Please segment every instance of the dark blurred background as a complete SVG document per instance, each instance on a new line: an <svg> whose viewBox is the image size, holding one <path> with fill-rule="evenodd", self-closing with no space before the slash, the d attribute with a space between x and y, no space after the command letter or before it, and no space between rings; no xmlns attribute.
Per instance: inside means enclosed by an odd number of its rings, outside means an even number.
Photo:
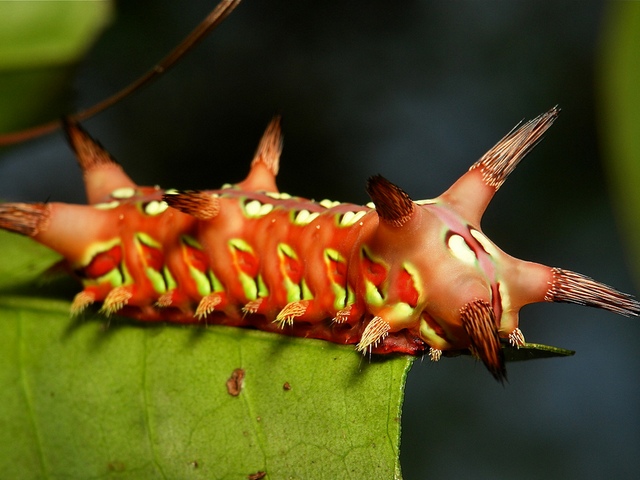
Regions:
<svg viewBox="0 0 640 480"><path fill-rule="evenodd" d="M247 0L196 50L156 84L85 124L139 183L185 188L211 188L243 178L262 130L274 113L284 116L285 145L279 181L281 190L307 197L366 203L365 178L379 172L404 188L416 199L437 196L521 119L529 119L559 103L564 112L544 140L502 188L485 216L483 231L504 250L517 257L577 270L626 291L635 292L610 195L598 133L599 86L596 80L599 43L610 5L597 1L527 1L523 2L431 1L307 2ZM543 305L524 308L520 322L527 340L577 350L576 357L509 364L509 383L502 387L480 365L468 358L417 361L409 377L402 421L402 465L405 479L442 478L502 479L637 478L640 467L640 360L634 336L640 333L638 322L578 306ZM186 35L215 4L214 0L187 1L155 0L119 3L116 20L80 67L69 96L77 108L90 106L138 77ZM81 177L60 134L7 151L0 165L0 190L5 199L83 202Z"/></svg>

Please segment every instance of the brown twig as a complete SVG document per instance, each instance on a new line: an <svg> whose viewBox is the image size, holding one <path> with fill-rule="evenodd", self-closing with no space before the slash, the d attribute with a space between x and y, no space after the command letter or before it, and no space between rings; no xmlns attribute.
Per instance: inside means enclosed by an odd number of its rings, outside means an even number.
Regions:
<svg viewBox="0 0 640 480"><path fill-rule="evenodd" d="M241 0L222 0L196 28L177 46L166 56L150 70L133 82L115 94L88 108L67 116L71 121L81 121L90 118L116 104L120 101L153 81L169 69L181 58L198 44L232 12ZM61 127L61 120L54 120L33 127L0 135L0 146L13 145L51 133Z"/></svg>

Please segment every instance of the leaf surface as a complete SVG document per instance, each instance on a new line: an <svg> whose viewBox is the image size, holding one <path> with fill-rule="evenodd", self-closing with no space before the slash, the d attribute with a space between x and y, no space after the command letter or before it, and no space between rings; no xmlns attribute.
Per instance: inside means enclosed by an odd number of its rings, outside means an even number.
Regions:
<svg viewBox="0 0 640 480"><path fill-rule="evenodd" d="M6 478L244 478L262 471L270 478L400 478L398 455L403 386L412 358L398 357L370 360L357 355L351 347L228 327L179 327L89 316L81 320L69 320L69 301L58 298L70 285L62 280L41 288L33 281L54 256L24 238L2 232L0 240L6 270L0 283L0 352L0 403L0 470ZM226 384L236 368L245 371L244 383L237 397L230 394Z"/></svg>

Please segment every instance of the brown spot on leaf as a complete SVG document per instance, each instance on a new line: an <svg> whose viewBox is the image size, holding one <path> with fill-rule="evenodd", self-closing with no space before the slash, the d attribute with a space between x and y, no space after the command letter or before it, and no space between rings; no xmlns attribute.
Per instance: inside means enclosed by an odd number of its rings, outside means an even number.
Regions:
<svg viewBox="0 0 640 480"><path fill-rule="evenodd" d="M228 393L232 396L238 396L243 388L243 384L245 373L244 369L238 368L232 372L231 377L227 380L226 385Z"/></svg>
<svg viewBox="0 0 640 480"><path fill-rule="evenodd" d="M248 480L259 480L263 479L266 475L266 472L264 471L258 471L258 472L251 474L248 475Z"/></svg>
<svg viewBox="0 0 640 480"><path fill-rule="evenodd" d="M126 470L125 464L120 461L116 460L108 463L107 466L108 471L113 472L122 472Z"/></svg>
<svg viewBox="0 0 640 480"><path fill-rule="evenodd" d="M291 386L289 382L285 382L283 385L283 390L288 391L290 391L292 387Z"/></svg>

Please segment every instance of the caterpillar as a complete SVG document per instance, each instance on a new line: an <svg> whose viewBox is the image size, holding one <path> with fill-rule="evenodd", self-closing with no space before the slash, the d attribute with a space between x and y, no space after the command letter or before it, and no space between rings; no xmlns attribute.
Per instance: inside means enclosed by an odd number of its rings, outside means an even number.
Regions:
<svg viewBox="0 0 640 480"><path fill-rule="evenodd" d="M364 206L328 201L315 202L279 192L275 182L282 145L279 119L272 120L257 148L248 176L241 182L210 191L179 191L137 186L114 160L71 116L64 128L84 174L89 206L54 203L0 203L0 228L28 236L62 254L62 266L81 281L83 289L73 300L71 314L78 315L95 302L105 315L121 314L142 320L234 325L355 345L363 353L399 353L417 355L426 352L436 362L444 353L471 350L500 382L506 377L502 346L521 347L525 342L517 316L522 305L541 301L578 303L637 317L640 305L631 297L577 273L516 260L504 253L483 234L479 221L496 191L557 118L560 109L556 108L516 128L504 137L447 191L435 199L414 201L400 188L380 176L371 177L367 189L373 203Z"/></svg>
<svg viewBox="0 0 640 480"><path fill-rule="evenodd" d="M259 143L245 180L213 190L182 191L138 186L104 148L73 119L64 121L65 132L83 173L88 205L12 202L0 204L0 228L25 235L63 255L62 266L81 281L84 289L73 298L70 314L77 315L96 302L104 315L120 314L141 320L232 325L353 345L362 353L427 355L435 362L446 352L470 350L499 382L506 378L503 344L519 347L526 343L517 318L523 305L538 302L569 302L600 308L625 316L639 316L640 304L630 296L578 273L515 259L501 250L486 237L480 226L481 217L496 192L557 118L560 110L556 107L512 130L465 172L449 189L434 199L414 201L399 187L378 174L370 178L366 188L372 202L364 206L323 200L317 202L280 192L275 183L283 143L279 117L272 119Z"/></svg>

